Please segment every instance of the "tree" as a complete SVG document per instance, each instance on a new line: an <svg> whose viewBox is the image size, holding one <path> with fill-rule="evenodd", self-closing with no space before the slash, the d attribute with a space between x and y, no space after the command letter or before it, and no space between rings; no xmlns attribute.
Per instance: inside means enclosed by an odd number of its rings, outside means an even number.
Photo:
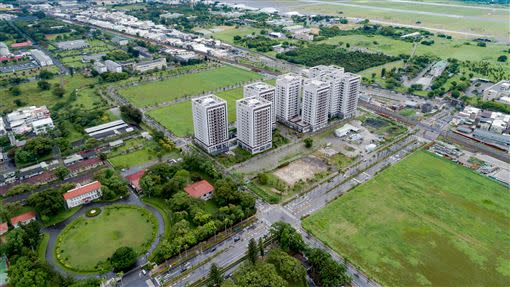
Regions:
<svg viewBox="0 0 510 287"><path fill-rule="evenodd" d="M127 120L125 121L131 122L137 125L139 125L142 121L143 114L140 110L130 105L121 106L120 110L122 117Z"/></svg>
<svg viewBox="0 0 510 287"><path fill-rule="evenodd" d="M386 74L386 68L382 68L381 71L381 77L384 78Z"/></svg>
<svg viewBox="0 0 510 287"><path fill-rule="evenodd" d="M62 98L63 97L65 93L65 89L59 86L55 87L54 87L53 91L53 95L54 95L59 98Z"/></svg>
<svg viewBox="0 0 510 287"><path fill-rule="evenodd" d="M274 287L283 287L288 286L287 282L279 275L274 265L265 263L258 263L254 265L246 265L240 268L240 270L235 274L235 278L236 286L243 287L265 287L269 286Z"/></svg>
<svg viewBox="0 0 510 287"><path fill-rule="evenodd" d="M49 90L51 87L50 83L47 82L47 81L41 80L43 81L38 81L37 84L39 89L42 90Z"/></svg>
<svg viewBox="0 0 510 287"><path fill-rule="evenodd" d="M279 221L279 222L274 223L271 227L270 233L275 239L278 243L280 247L285 251L302 252L305 248L305 244L301 236L290 224Z"/></svg>
<svg viewBox="0 0 510 287"><path fill-rule="evenodd" d="M53 78L55 74L47 70L42 70L39 74L39 78L43 80L48 80Z"/></svg>
<svg viewBox="0 0 510 287"><path fill-rule="evenodd" d="M219 269L215 263L213 263L210 270L209 274L209 278L210 282L209 286L214 287L220 287L223 282L223 278L219 270Z"/></svg>
<svg viewBox="0 0 510 287"><path fill-rule="evenodd" d="M17 96L21 95L21 91L19 87L18 86L14 86L14 87L9 88L9 90L12 96Z"/></svg>
<svg viewBox="0 0 510 287"><path fill-rule="evenodd" d="M497 60L499 62L506 62L508 58L506 55L502 55L498 57Z"/></svg>
<svg viewBox="0 0 510 287"><path fill-rule="evenodd" d="M113 268L115 272L124 271L128 271L131 267L135 265L137 257L137 255L135 251L130 247L125 246L117 249L113 254L109 260L109 261Z"/></svg>
<svg viewBox="0 0 510 287"><path fill-rule="evenodd" d="M317 248L311 248L313 249L307 250L306 255L308 259L310 264L315 272L319 275L319 279L322 286L345 286L351 283L351 279L348 275L344 266L334 260L329 253Z"/></svg>
<svg viewBox="0 0 510 287"><path fill-rule="evenodd" d="M49 189L49 190L36 193L32 194L28 199L28 204L36 209L37 212L43 216L49 216L57 214L65 208L65 202L60 192L53 189Z"/></svg>
<svg viewBox="0 0 510 287"><path fill-rule="evenodd" d="M264 243L262 238L259 238L258 245L259 250L261 258L262 257L265 255L264 244Z"/></svg>
<svg viewBox="0 0 510 287"><path fill-rule="evenodd" d="M249 261L253 264L255 264L257 259L258 250L256 241L253 238L249 241L247 254Z"/></svg>
<svg viewBox="0 0 510 287"><path fill-rule="evenodd" d="M311 138L306 138L304 141L306 149L307 148L311 148L313 145L313 139Z"/></svg>
<svg viewBox="0 0 510 287"><path fill-rule="evenodd" d="M69 169L64 166L60 166L56 168L54 172L57 177L62 181L68 176L70 172Z"/></svg>
<svg viewBox="0 0 510 287"><path fill-rule="evenodd" d="M303 265L299 261L285 252L279 249L272 249L268 255L267 262L273 264L276 268L281 277L288 282L298 283L305 282L306 278L306 271ZM294 284L297 285L303 285L301 284ZM294 285L293 283L288 285Z"/></svg>

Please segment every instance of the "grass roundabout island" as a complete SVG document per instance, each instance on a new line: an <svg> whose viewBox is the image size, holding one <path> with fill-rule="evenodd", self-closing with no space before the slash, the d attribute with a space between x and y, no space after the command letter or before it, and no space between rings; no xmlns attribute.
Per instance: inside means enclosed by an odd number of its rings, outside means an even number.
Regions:
<svg viewBox="0 0 510 287"><path fill-rule="evenodd" d="M92 208L88 210L85 215L88 217L93 217L97 216L101 213L101 209L99 208Z"/></svg>
<svg viewBox="0 0 510 287"><path fill-rule="evenodd" d="M156 236L158 227L157 220L153 214L146 210L137 206L125 205L114 205L103 208L102 212L92 217L81 216L64 228L58 237L54 253L58 261L64 268L74 272L93 273L105 272L111 269L108 262L108 258L114 253L116 249L123 246L127 246L132 248L140 255L147 251Z"/></svg>

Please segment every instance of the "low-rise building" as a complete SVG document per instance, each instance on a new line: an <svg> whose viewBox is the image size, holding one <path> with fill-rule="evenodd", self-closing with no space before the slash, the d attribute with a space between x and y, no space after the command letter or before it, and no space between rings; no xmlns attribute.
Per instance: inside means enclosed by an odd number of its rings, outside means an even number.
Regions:
<svg viewBox="0 0 510 287"><path fill-rule="evenodd" d="M72 41L67 41L59 42L55 44L60 50L74 50L86 48L90 45L84 40L70 40Z"/></svg>
<svg viewBox="0 0 510 287"><path fill-rule="evenodd" d="M43 52L42 51L37 49L30 50L30 52L31 55L34 59L41 67L53 65L53 62L51 58Z"/></svg>
<svg viewBox="0 0 510 287"><path fill-rule="evenodd" d="M32 122L32 128L34 132L36 135L45 134L50 130L54 128L54 126L53 122L51 118L44 118L46 119L42 119Z"/></svg>
<svg viewBox="0 0 510 287"><path fill-rule="evenodd" d="M104 63L107 69L107 71L111 72L118 73L122 72L122 66L119 64L115 62L110 60L106 60Z"/></svg>
<svg viewBox="0 0 510 287"><path fill-rule="evenodd" d="M198 198L203 200L207 200L211 198L213 194L214 190L214 187L206 180L202 180L197 182L196 182L185 187L184 189L186 193L190 196L194 198Z"/></svg>
<svg viewBox="0 0 510 287"><path fill-rule="evenodd" d="M101 62L98 61L94 63L94 70L100 74L107 72L107 68L106 65Z"/></svg>
<svg viewBox="0 0 510 287"><path fill-rule="evenodd" d="M136 63L133 66L133 70L141 73L157 69L162 69L166 67L167 65L166 58L161 58L153 60Z"/></svg>
<svg viewBox="0 0 510 287"><path fill-rule="evenodd" d="M128 45L129 41L128 39L119 37L114 37L110 40L113 42L119 45L124 46Z"/></svg>
<svg viewBox="0 0 510 287"><path fill-rule="evenodd" d="M31 211L27 212L11 218L10 221L14 228L16 228L20 226L21 225L25 225L36 220L36 214L34 211Z"/></svg>
<svg viewBox="0 0 510 287"><path fill-rule="evenodd" d="M91 202L91 201L99 198L102 194L101 187L102 187L100 181L95 181L88 184L81 186L75 188L70 190L63 194L66 204L68 208L72 208L78 206Z"/></svg>
<svg viewBox="0 0 510 287"><path fill-rule="evenodd" d="M104 139L113 136L133 131L134 129L127 124L122 120L118 120L92 127L84 129L88 136L98 139Z"/></svg>
<svg viewBox="0 0 510 287"><path fill-rule="evenodd" d="M147 171L143 170L140 170L142 171L137 172L126 177L127 181L128 179L129 184L135 191L139 192L141 191L140 180L145 173Z"/></svg>
<svg viewBox="0 0 510 287"><path fill-rule="evenodd" d="M496 100L502 97L510 97L510 81L508 80L503 80L487 88L483 91L483 99L486 100L491 100L496 99Z"/></svg>

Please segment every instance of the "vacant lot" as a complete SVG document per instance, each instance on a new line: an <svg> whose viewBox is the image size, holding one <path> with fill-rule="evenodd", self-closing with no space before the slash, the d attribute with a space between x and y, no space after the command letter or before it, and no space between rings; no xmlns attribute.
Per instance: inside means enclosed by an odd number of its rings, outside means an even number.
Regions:
<svg viewBox="0 0 510 287"><path fill-rule="evenodd" d="M327 170L327 166L325 162L318 158L314 156L307 156L291 163L284 167L277 169L273 174L276 176L288 185L292 186L301 180L305 181L314 177L316 174Z"/></svg>
<svg viewBox="0 0 510 287"><path fill-rule="evenodd" d="M153 223L155 219L153 215L141 208L129 206L112 206L103 209L101 214L94 218L80 217L64 230L59 236L56 248L57 257L62 264L71 269L85 271L94 271L96 264L100 261L104 261L113 254L116 249L123 246L128 246L133 248L139 253L145 252L153 238L153 233L157 227Z"/></svg>
<svg viewBox="0 0 510 287"><path fill-rule="evenodd" d="M47 90L42 90L38 88L37 81L28 82L18 85L21 94L17 96L13 96L8 87L0 88L0 112L6 112L19 108L15 101L19 102L20 106L37 105L35 106L46 105L50 108L58 102L63 102L67 100L71 92L75 89L82 89L91 84L96 84L97 79L93 78L86 78L80 75L74 75L73 77L69 76L64 76L63 81L66 92L63 98L59 98L52 93L53 89ZM59 78L56 77L47 81L52 85L60 82ZM101 99L93 94L97 99Z"/></svg>
<svg viewBox="0 0 510 287"><path fill-rule="evenodd" d="M367 274L386 286L507 286L510 279L510 233L510 195L507 188L467 169L424 151L419 151L384 171L374 179L336 200L304 221L304 227L356 265L360 266Z"/></svg>
<svg viewBox="0 0 510 287"><path fill-rule="evenodd" d="M164 126L173 132L175 135L181 137L193 135L193 122L191 101L186 101L174 105L151 111L148 114ZM227 101L228 115L229 122L235 122L236 118L236 108L235 101L243 97L243 87L234 89L218 93L216 95Z"/></svg>
<svg viewBox="0 0 510 287"><path fill-rule="evenodd" d="M153 82L133 87L120 91L120 93L136 106L141 107L171 101L178 98L186 96L191 96L233 85L242 83L250 80L263 78L262 76L256 73L231 66L224 66L219 68L202 72L181 76L162 81Z"/></svg>

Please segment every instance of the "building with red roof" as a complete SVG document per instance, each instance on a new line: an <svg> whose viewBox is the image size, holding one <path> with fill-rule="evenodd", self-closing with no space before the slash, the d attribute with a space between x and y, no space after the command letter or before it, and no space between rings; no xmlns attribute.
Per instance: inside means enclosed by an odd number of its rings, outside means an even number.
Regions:
<svg viewBox="0 0 510 287"><path fill-rule="evenodd" d="M196 182L185 187L184 189L188 194L189 195L194 198L199 198L205 200L206 200L210 199L214 191L214 187L206 180L203 180Z"/></svg>
<svg viewBox="0 0 510 287"><path fill-rule="evenodd" d="M36 214L34 211L30 211L14 217L10 219L11 223L15 228L19 226L20 223L24 225L36 220Z"/></svg>
<svg viewBox="0 0 510 287"><path fill-rule="evenodd" d="M70 208L85 204L93 200L98 199L101 195L101 184L99 181L95 181L88 184L81 186L75 188L70 190L63 194L65 200L68 208Z"/></svg>
<svg viewBox="0 0 510 287"><path fill-rule="evenodd" d="M128 176L126 176L126 178L128 181L131 187L137 191L138 192L140 192L141 191L140 182L141 177L145 174L146 171L145 170L141 170L141 171L135 173Z"/></svg>
<svg viewBox="0 0 510 287"><path fill-rule="evenodd" d="M99 158L89 158L91 159L82 160L76 163L69 165L68 168L70 172L71 175L76 175L80 173L94 168L99 166L103 164L103 161Z"/></svg>
<svg viewBox="0 0 510 287"><path fill-rule="evenodd" d="M14 43L10 46L12 47L10 48L20 48L25 47L32 46L32 42L30 41L24 41L26 42Z"/></svg>
<svg viewBox="0 0 510 287"><path fill-rule="evenodd" d="M0 223L0 236L4 234L8 231L8 226L7 222L3 222L5 223Z"/></svg>

